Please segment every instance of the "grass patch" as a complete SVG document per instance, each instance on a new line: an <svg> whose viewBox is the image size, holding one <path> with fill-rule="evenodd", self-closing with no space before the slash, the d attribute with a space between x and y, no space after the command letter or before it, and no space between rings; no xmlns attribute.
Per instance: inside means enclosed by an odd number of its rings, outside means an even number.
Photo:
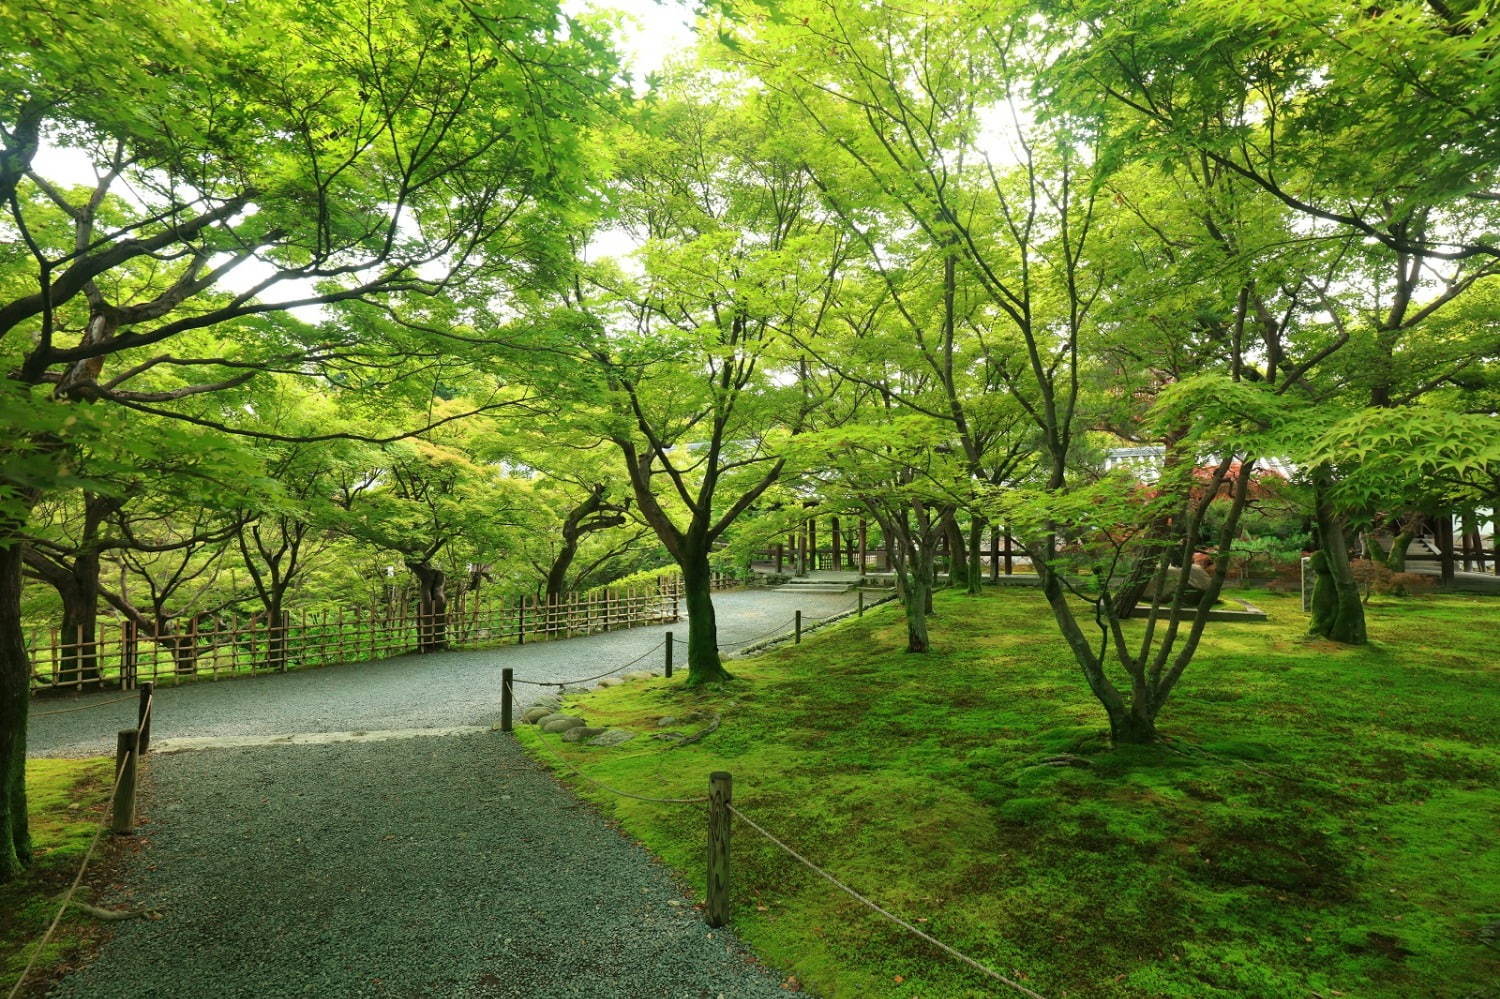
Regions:
<svg viewBox="0 0 1500 999"><path fill-rule="evenodd" d="M1050 997L1309 997L1476 999L1500 994L1500 850L1500 712L1493 641L1500 628L1500 600L1456 595L1376 600L1369 609L1370 647L1351 649L1309 639L1295 598L1255 592L1271 623L1214 623L1160 724L1169 744L1109 750L1104 720L1035 591L1007 589L977 597L939 593L931 655L905 655L901 609L891 605L755 659L731 663L736 681L705 692L658 680L595 691L569 701L593 724L626 727L642 734L619 749L583 748L519 725L519 738L534 749L539 738L595 780L632 792L666 797L703 795L710 770L733 772L737 805L825 868L940 938ZM984 979L865 910L737 824L733 855L736 929L771 962L826 997L958 997L994 995ZM618 799L580 782L577 787L702 891L704 836L702 810ZM723 726L698 744L677 750L649 737L664 715L681 719L667 729L689 732L717 713ZM1041 765L1065 753L1087 765Z"/></svg>
<svg viewBox="0 0 1500 999"><path fill-rule="evenodd" d="M36 943L55 914L59 897L71 882L106 809L113 763L109 758L75 759L36 758L27 761L26 778L35 855L32 865L17 881L0 887L0 989L7 994L32 955ZM56 969L73 964L99 934L98 924L70 913L65 917L28 979L28 994L42 994L39 983L45 983Z"/></svg>

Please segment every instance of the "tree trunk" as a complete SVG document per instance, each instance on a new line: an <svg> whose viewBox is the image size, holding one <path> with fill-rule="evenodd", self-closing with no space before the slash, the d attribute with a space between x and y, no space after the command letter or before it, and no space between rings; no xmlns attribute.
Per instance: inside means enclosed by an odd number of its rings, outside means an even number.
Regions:
<svg viewBox="0 0 1500 999"><path fill-rule="evenodd" d="M931 596L930 576L919 569L913 572L909 581L906 585L905 608L908 636L907 653L925 653L931 650L927 623Z"/></svg>
<svg viewBox="0 0 1500 999"><path fill-rule="evenodd" d="M1491 541L1492 547L1492 558L1493 572L1496 576L1500 576L1500 497L1496 497L1492 502L1494 502L1494 511L1491 520L1492 537Z"/></svg>
<svg viewBox="0 0 1500 999"><path fill-rule="evenodd" d="M1161 556L1159 552L1152 550L1135 560L1128 576L1114 597L1114 614L1122 620L1132 618L1136 608L1145 598L1148 588L1157 570Z"/></svg>
<svg viewBox="0 0 1500 999"><path fill-rule="evenodd" d="M967 587L969 566L963 534L957 521L956 515L951 511L943 513L941 525L947 549L947 566L950 586L959 587Z"/></svg>
<svg viewBox="0 0 1500 999"><path fill-rule="evenodd" d="M1326 498L1326 482L1317 477L1314 482L1315 517L1314 522L1319 548L1312 556L1309 563L1315 574L1314 590L1312 595L1310 633L1329 640L1346 644L1365 644L1367 639L1363 605L1350 563L1342 518L1335 513Z"/></svg>
<svg viewBox="0 0 1500 999"><path fill-rule="evenodd" d="M65 682L77 681L82 685L97 686L101 680L97 642L97 625L99 594L99 559L96 554L78 557L68 574L68 584L57 588L62 604L61 626L63 641L59 677Z"/></svg>
<svg viewBox="0 0 1500 999"><path fill-rule="evenodd" d="M408 562L408 567L417 578L419 584L417 618L418 651L423 653L446 650L447 646L447 599L445 586L446 576L444 571L425 562Z"/></svg>
<svg viewBox="0 0 1500 999"><path fill-rule="evenodd" d="M190 627L189 633L170 637L162 640L167 646L173 659L175 674L182 676L196 675L198 668L198 649L197 636Z"/></svg>
<svg viewBox="0 0 1500 999"><path fill-rule="evenodd" d="M568 537L565 534L563 543L549 569L545 586L545 596L549 602L556 602L561 600L566 590L567 573L576 556L578 548L578 541L576 537Z"/></svg>
<svg viewBox="0 0 1500 999"><path fill-rule="evenodd" d="M625 525L626 517L623 507L605 502L606 485L595 483L588 496L568 513L561 528L562 543L547 574L545 595L549 604L561 602L566 589L567 574L576 557L582 536L588 533Z"/></svg>
<svg viewBox="0 0 1500 999"><path fill-rule="evenodd" d="M1402 530L1394 536L1391 547L1385 555L1384 562L1385 566L1394 572L1403 573L1407 571L1407 560L1409 548L1416 535L1415 527Z"/></svg>
<svg viewBox="0 0 1500 999"><path fill-rule="evenodd" d="M1128 711L1112 710L1108 712L1112 740L1115 745L1128 744L1149 744L1155 742L1157 737L1153 719L1141 704L1133 704Z"/></svg>
<svg viewBox="0 0 1500 999"><path fill-rule="evenodd" d="M281 593L273 593L270 600L264 606L268 628L265 667L284 672L288 665L288 621L283 609Z"/></svg>
<svg viewBox="0 0 1500 999"><path fill-rule="evenodd" d="M700 544L689 544L685 546L680 566L688 615L688 669L687 685L692 686L727 680L732 677L723 667L718 648L715 612L712 600L712 573L708 558L709 546L705 540Z"/></svg>
<svg viewBox="0 0 1500 999"><path fill-rule="evenodd" d="M1461 515L1462 549L1462 560L1463 570L1467 572L1474 570L1473 560L1475 556L1479 556L1480 562L1479 570L1483 572L1483 551L1474 511L1466 510Z"/></svg>
<svg viewBox="0 0 1500 999"><path fill-rule="evenodd" d="M16 538L20 525L9 523L0 526L0 532L12 540L0 543L0 884L12 880L31 859L31 852L25 784L26 738L31 666L25 646L21 612L23 546Z"/></svg>
<svg viewBox="0 0 1500 999"><path fill-rule="evenodd" d="M1447 589L1455 583L1454 524L1451 514L1445 514L1435 518L1435 528L1439 550L1440 584Z"/></svg>
<svg viewBox="0 0 1500 999"><path fill-rule="evenodd" d="M968 541L966 549L968 566L967 571L967 594L972 595L980 595L983 578L982 555L982 541L985 525L982 518L975 516L970 519L968 534Z"/></svg>

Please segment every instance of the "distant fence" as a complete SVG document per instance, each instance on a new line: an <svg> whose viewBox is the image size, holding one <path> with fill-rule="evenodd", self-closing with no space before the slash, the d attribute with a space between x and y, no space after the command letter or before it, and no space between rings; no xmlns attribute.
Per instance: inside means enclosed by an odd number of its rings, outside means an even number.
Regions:
<svg viewBox="0 0 1500 999"><path fill-rule="evenodd" d="M309 666L372 661L415 652L484 647L572 637L679 620L683 586L680 576L665 576L648 585L571 595L552 601L530 599L490 603L472 599L441 614L422 615L410 607L340 609L336 612L283 614L279 623L257 614L245 620L221 622L193 619L169 633L149 632L128 621L100 618L93 643L81 633L66 637L56 629L28 636L33 690L67 690L102 685L130 689L145 681L160 685L207 677L282 671ZM716 573L711 584L716 591L741 585L736 579Z"/></svg>

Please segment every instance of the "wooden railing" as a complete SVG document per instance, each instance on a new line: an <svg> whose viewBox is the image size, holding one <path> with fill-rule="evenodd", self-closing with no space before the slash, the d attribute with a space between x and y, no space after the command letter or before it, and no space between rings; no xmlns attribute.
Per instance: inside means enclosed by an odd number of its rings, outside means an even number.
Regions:
<svg viewBox="0 0 1500 999"><path fill-rule="evenodd" d="M149 633L127 621L99 619L92 643L81 633L64 637L57 629L28 636L33 689L79 689L98 685L128 689L148 681L159 685L239 674L273 672L330 664L373 661L410 653L553 640L679 620L682 597L681 577L667 576L649 585L565 597L554 601L530 599L489 603L471 598L441 614L419 614L409 607L342 609L336 612L286 614L276 623L259 614L239 621L211 622L193 619L178 630L161 634ZM716 574L712 588L720 590L739 585L737 580Z"/></svg>

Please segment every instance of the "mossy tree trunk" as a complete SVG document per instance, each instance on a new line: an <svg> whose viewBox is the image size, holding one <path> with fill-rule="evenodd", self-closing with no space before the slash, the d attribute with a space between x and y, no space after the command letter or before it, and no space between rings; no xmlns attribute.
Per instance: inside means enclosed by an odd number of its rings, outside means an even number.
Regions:
<svg viewBox="0 0 1500 999"><path fill-rule="evenodd" d="M712 597L712 571L709 556L709 545L705 542L700 546L689 546L680 564L684 585L684 595L688 616L688 686L727 680L732 677L723 666L717 643L716 615Z"/></svg>
<svg viewBox="0 0 1500 999"><path fill-rule="evenodd" d="M0 543L0 884L12 880L32 858L25 786L26 737L31 667L24 640L21 611L23 545L16 536L20 524L0 524L0 531L13 540Z"/></svg>
<svg viewBox="0 0 1500 999"><path fill-rule="evenodd" d="M1343 518L1338 515L1327 498L1328 482L1325 476L1319 475L1314 478L1315 529L1319 548L1310 559L1309 566L1314 571L1314 588L1311 600L1310 633L1325 639L1346 644L1365 644L1367 640L1364 610L1358 585L1351 568Z"/></svg>
<svg viewBox="0 0 1500 999"><path fill-rule="evenodd" d="M967 580L966 593L976 596L980 594L983 580L982 547L983 533L986 525L982 518L974 515L969 522L967 542Z"/></svg>
<svg viewBox="0 0 1500 999"><path fill-rule="evenodd" d="M925 502L889 503L874 498L865 505L879 523L887 545L897 586L897 593L903 604L907 625L907 652L925 653L931 650L928 621L931 615L937 550L944 528L942 513L934 514Z"/></svg>

